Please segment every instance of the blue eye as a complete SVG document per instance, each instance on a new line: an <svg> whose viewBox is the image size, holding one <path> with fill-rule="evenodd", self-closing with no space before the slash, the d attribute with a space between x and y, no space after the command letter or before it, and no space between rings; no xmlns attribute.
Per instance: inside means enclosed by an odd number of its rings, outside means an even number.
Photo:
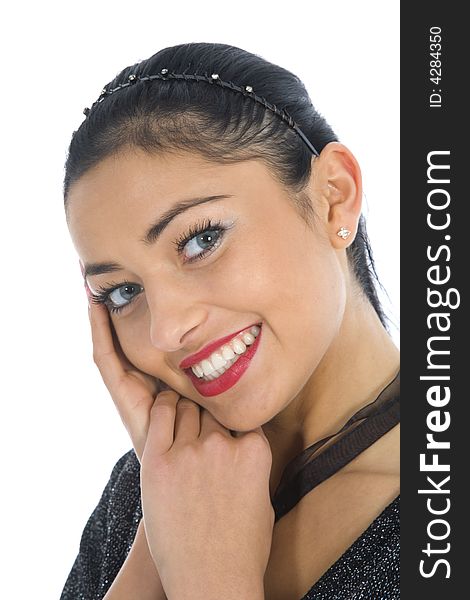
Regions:
<svg viewBox="0 0 470 600"><path fill-rule="evenodd" d="M121 307L129 303L133 298L136 292L137 288L141 287L134 284L120 286L115 289L110 293L109 292L108 298L112 303L114 307ZM139 289L137 293L138 293L142 290Z"/></svg>
<svg viewBox="0 0 470 600"><path fill-rule="evenodd" d="M221 235L220 231L216 230L206 230L206 231L190 239L186 244L184 248L185 256L190 260L204 252L204 254L214 246Z"/></svg>
<svg viewBox="0 0 470 600"><path fill-rule="evenodd" d="M107 287L99 286L100 293L92 294L93 302L100 304L106 304L111 313L116 313L132 302L137 295L143 291L143 287L137 284L125 282L117 286L111 285Z"/></svg>
<svg viewBox="0 0 470 600"><path fill-rule="evenodd" d="M232 223L226 224L219 222L214 222L207 220L190 228L188 232L182 236L175 242L179 254L184 255L185 262L191 262L195 260L203 258L214 250L219 246L225 232L234 225Z"/></svg>

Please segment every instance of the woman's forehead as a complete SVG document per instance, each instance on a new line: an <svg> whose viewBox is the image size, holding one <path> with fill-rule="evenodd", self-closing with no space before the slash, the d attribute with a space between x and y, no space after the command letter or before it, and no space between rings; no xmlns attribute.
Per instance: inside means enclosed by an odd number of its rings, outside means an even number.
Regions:
<svg viewBox="0 0 470 600"><path fill-rule="evenodd" d="M183 199L204 194L232 193L236 191L245 193L276 186L275 181L266 167L260 160L247 160L229 164L222 164L206 160L195 154L150 154L136 149L132 149L106 158L88 171L70 187L67 206L68 212L84 211L110 200L115 207L120 200L124 204L144 203L149 199L153 207L160 205L165 208Z"/></svg>
<svg viewBox="0 0 470 600"><path fill-rule="evenodd" d="M204 160L195 155L152 155L142 152L133 151L109 157L87 172L71 186L68 201L68 226L74 242L79 248L96 247L104 244L111 235L143 236L149 225L178 206L195 200L221 196L233 199L232 206L236 203L237 208L254 212L262 211L273 207L277 197L282 200L286 193L273 178L269 171L261 161L253 160L223 165ZM229 206L230 200L224 205Z"/></svg>

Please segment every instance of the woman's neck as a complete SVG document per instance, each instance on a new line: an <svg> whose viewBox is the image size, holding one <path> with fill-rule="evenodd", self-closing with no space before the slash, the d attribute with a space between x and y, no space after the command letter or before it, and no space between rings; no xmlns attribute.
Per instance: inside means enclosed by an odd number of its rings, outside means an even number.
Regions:
<svg viewBox="0 0 470 600"><path fill-rule="evenodd" d="M270 486L272 493L276 488L286 464L307 447L330 434L335 433L359 409L375 399L382 390L394 377L399 370L400 358L399 351L380 321L372 306L360 298L356 297L352 306L350 295L339 331L328 350L302 390L285 409L262 428L270 443L273 459Z"/></svg>

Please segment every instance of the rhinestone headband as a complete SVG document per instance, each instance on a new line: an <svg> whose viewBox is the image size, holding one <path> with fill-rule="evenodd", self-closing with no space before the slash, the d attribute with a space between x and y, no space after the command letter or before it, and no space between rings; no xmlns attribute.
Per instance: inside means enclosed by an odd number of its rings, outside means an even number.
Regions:
<svg viewBox="0 0 470 600"><path fill-rule="evenodd" d="M134 84L138 81L151 81L156 79L165 80L169 79L203 81L213 85L218 85L241 93L251 98L276 114L292 128L293 128L314 155L319 156L319 153L313 145L285 109L281 109L269 102L263 97L258 96L253 90L252 86L246 85L242 87L237 85L232 82L228 82L221 80L218 74L213 72L212 76L192 74L179 74L171 72L164 67L159 73L152 75L142 75L130 74L126 81L113 88L103 88L100 95L90 108L85 108L83 112L87 118L91 110L108 96L123 88L128 87Z"/></svg>

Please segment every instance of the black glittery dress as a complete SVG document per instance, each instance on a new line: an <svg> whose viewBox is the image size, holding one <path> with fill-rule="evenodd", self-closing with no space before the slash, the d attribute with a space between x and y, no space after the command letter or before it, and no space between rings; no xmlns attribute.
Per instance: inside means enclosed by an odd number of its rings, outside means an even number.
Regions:
<svg viewBox="0 0 470 600"><path fill-rule="evenodd" d="M96 507L89 518L82 533L79 550L59 600L101 600L113 582L131 548L142 514L140 495L140 464L133 449L121 457L114 466L109 480ZM304 450L287 465L272 499L277 521L317 485L332 475L397 424L399 420L400 372L374 401L360 410L335 434L316 443ZM301 600L395 600L400 598L399 581L400 547L399 495L373 520L369 526L346 551L322 576Z"/></svg>

